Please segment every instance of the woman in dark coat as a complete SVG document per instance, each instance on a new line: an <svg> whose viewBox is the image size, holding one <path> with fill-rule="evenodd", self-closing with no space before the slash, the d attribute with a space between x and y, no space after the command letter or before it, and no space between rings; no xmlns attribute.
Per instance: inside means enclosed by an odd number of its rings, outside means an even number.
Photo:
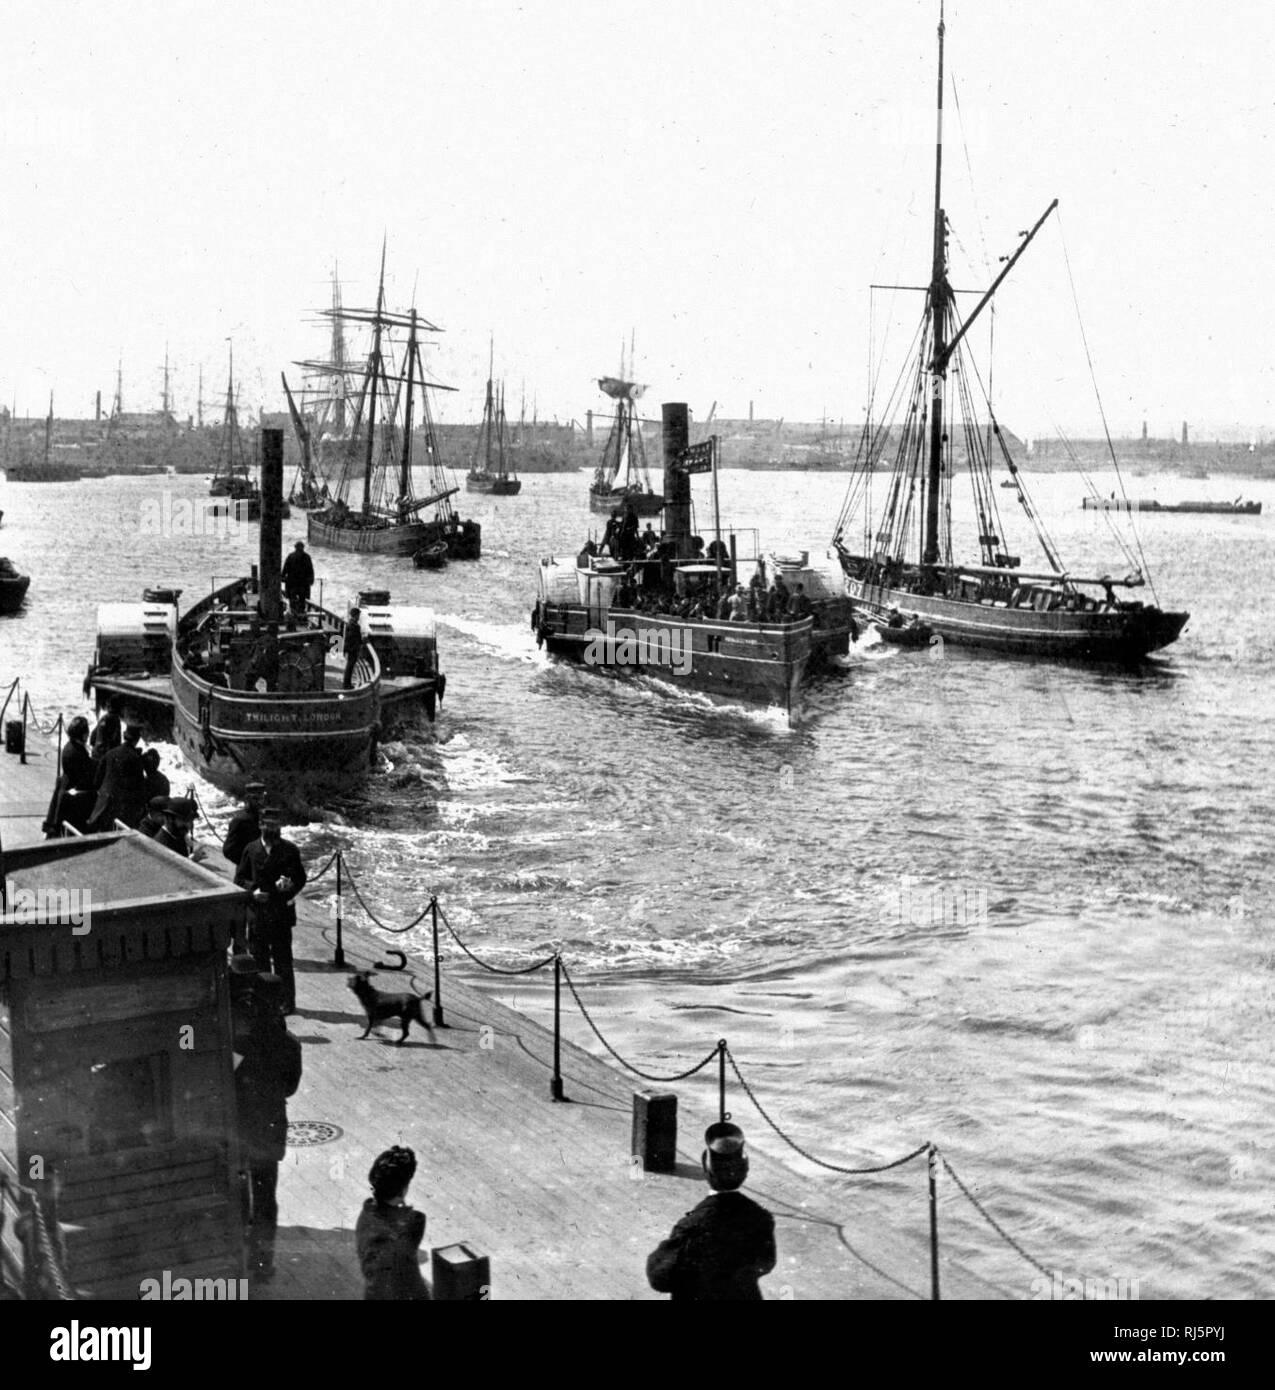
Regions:
<svg viewBox="0 0 1275 1390"><path fill-rule="evenodd" d="M361 1268L366 1281L365 1300L429 1300L431 1296L418 1265L418 1252L426 1227L426 1215L406 1204L406 1191L416 1170L416 1158L411 1148L395 1146L380 1155L368 1174L373 1196L365 1201L356 1224L356 1245Z"/></svg>
<svg viewBox="0 0 1275 1390"><path fill-rule="evenodd" d="M89 750L89 726L86 717L76 716L67 726L68 739L62 750L62 769L51 800L44 827L46 836L58 836L63 821L82 833L94 806L94 765Z"/></svg>

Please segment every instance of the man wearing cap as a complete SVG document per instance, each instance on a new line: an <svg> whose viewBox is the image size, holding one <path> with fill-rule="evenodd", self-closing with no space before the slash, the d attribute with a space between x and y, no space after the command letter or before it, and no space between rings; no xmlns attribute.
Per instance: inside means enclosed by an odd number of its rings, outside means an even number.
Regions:
<svg viewBox="0 0 1275 1390"><path fill-rule="evenodd" d="M647 1258L647 1276L652 1289L672 1295L672 1301L762 1301L758 1279L772 1270L776 1262L773 1216L740 1191L749 1170L743 1133L737 1126L723 1121L706 1130L702 1164L712 1193L676 1224L670 1236Z"/></svg>
<svg viewBox="0 0 1275 1390"><path fill-rule="evenodd" d="M98 797L87 827L89 834L112 830L117 819L134 830L138 827L146 811L146 781L142 754L138 747L142 730L136 725L128 725L124 732L122 743L102 756L96 766L94 782Z"/></svg>
<svg viewBox="0 0 1275 1390"><path fill-rule="evenodd" d="M287 1099L297 1091L302 1073L301 1044L288 1032L283 1019L284 983L276 974L264 973L247 977L253 1005L245 1028L236 1034L235 1051L242 1058L235 1067L235 1085L241 1161L246 1171L249 1264L251 1272L262 1282L273 1276L278 1212L276 1195L279 1163L286 1155Z"/></svg>
<svg viewBox="0 0 1275 1390"><path fill-rule="evenodd" d="M260 837L260 811L265 799L266 787L261 781L249 781L244 788L244 805L231 818L223 844L223 855L238 868L247 846Z"/></svg>
<svg viewBox="0 0 1275 1390"><path fill-rule="evenodd" d="M260 837L246 847L235 875L235 883L252 891L253 909L249 931L249 950L264 971L272 971L283 979L285 992L285 1013L295 1013L295 983L292 953L292 931L296 921L294 899L306 882L306 874L297 846L281 837L281 813L276 807L264 807L260 814Z"/></svg>
<svg viewBox="0 0 1275 1390"><path fill-rule="evenodd" d="M293 612L299 614L304 611L314 580L313 562L306 551L304 541L297 540L293 551L284 562L282 568L282 578L286 595Z"/></svg>

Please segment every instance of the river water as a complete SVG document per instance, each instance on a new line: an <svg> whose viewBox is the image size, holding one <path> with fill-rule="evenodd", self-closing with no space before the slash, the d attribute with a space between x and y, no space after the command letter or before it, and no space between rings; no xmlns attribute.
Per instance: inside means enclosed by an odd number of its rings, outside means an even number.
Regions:
<svg viewBox="0 0 1275 1390"><path fill-rule="evenodd" d="M343 605L365 585L435 609L449 691L438 723L389 744L365 789L292 833L311 862L343 845L367 899L388 922L411 919L433 891L473 951L504 967L525 962L557 943L611 1045L648 1071L680 1072L724 1037L766 1110L804 1147L832 1164L886 1163L931 1140L1010 1235L1061 1278L1136 1280L1140 1298L1266 1297L1275 1242L1270 1155L1275 1149L1275 965L1269 773L1275 742L1275 595L1270 584L1274 486L1245 480L1134 479L1139 496L1263 499L1263 517L1143 515L1137 523L1162 605L1192 613L1181 641L1136 674L859 644L841 674L811 689L805 719L793 729L776 713L717 706L646 679L620 679L553 663L537 649L528 622L540 556L575 554L590 524L585 474L528 476L519 498L460 498L484 528L484 560L418 573L406 562L314 553L329 605ZM0 623L0 678L25 677L41 718L79 711L99 601L136 600L147 583L179 584L191 598L254 559L257 529L190 535L201 478L4 486L0 549L35 576L25 611ZM843 475L724 471L722 513L775 548L825 554L844 489ZM1037 1275L946 1182L941 1187L942 1247L1011 1297L1032 1298ZM1027 485L1073 571L1123 571L1104 516L1082 512L1077 478L1040 474ZM924 1164L873 1180L901 1229L925 1230ZM480 981L537 1018L549 1015L552 984L545 975ZM729 1104L756 1144L814 1173L733 1089ZM681 1085L684 1138L713 1115L714 1089L707 1074ZM165 767L179 785L191 780L218 826L230 804L165 748ZM858 1178L820 1177L852 1223ZM582 1019L570 1013L568 1036L598 1051ZM480 972L452 951L445 969L475 979ZM285 548L305 531L300 513L285 523Z"/></svg>

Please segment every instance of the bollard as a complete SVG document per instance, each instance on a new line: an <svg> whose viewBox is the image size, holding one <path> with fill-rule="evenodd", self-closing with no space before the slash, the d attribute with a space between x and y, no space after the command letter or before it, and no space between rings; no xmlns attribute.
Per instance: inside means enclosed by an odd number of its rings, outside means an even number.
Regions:
<svg viewBox="0 0 1275 1390"><path fill-rule="evenodd" d="M479 1254L469 1245L460 1243L432 1250L433 1298L437 1301L487 1301L490 1296L490 1262L488 1256Z"/></svg>
<svg viewBox="0 0 1275 1390"><path fill-rule="evenodd" d="M674 1172L676 1165L677 1110L677 1095L669 1092L635 1091L633 1097L632 1155L641 1160L643 1170L654 1172Z"/></svg>
<svg viewBox="0 0 1275 1390"><path fill-rule="evenodd" d="M5 723L4 735L5 739L5 752L12 754L22 754L24 750L24 728L21 720L10 720Z"/></svg>

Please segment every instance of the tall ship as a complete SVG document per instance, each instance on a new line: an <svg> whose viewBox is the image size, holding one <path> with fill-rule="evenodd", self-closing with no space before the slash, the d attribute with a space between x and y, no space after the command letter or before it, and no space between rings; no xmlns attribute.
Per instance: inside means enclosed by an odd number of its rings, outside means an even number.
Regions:
<svg viewBox="0 0 1275 1390"><path fill-rule="evenodd" d="M289 410L302 459L288 494L291 504L307 510L324 508L331 500L327 479L334 458L350 443L355 406L350 397L352 375L363 369L352 367L345 340L340 279L334 266L332 278L332 313L327 315L330 342L328 358L300 360L295 363L305 375L299 401L294 395L284 374L282 379Z"/></svg>
<svg viewBox="0 0 1275 1390"><path fill-rule="evenodd" d="M106 603L99 608L96 652L84 686L101 704L114 695L122 698L125 717L150 729L152 737L173 738L195 769L229 791L241 792L248 781L263 780L282 800L303 800L349 788L367 775L381 734L402 716L421 708L432 720L446 685L439 666L433 615L426 609L391 605L388 593L367 594L359 620L365 640L347 683L343 643L351 620L310 602L290 611L281 595L282 432L266 430L262 465L264 496L259 563L250 574L215 589L178 617L179 589L148 589L141 604Z"/></svg>
<svg viewBox="0 0 1275 1390"><path fill-rule="evenodd" d="M239 423L233 373L233 344L230 348L228 384L217 460L209 488L209 497L227 499L235 505L243 520L258 521L261 515L261 492L253 478L244 447Z"/></svg>
<svg viewBox="0 0 1275 1390"><path fill-rule="evenodd" d="M481 531L477 523L460 520L449 500L460 488L446 477L439 455L429 403L429 390L453 390L428 379L423 368L420 334L441 332L412 308L404 314L385 308L383 249L375 309L333 308L332 317L372 328L372 339L349 437L338 464L327 480L331 502L307 515L308 538L314 546L370 553L410 555L443 542L452 558L478 558ZM417 397L430 491L420 498L415 495L413 476ZM406 343L397 361L392 335L397 330L406 330ZM427 518L420 516L428 507L433 513Z"/></svg>
<svg viewBox="0 0 1275 1390"><path fill-rule="evenodd" d="M664 492L662 497L663 531L657 547L634 547L623 534L602 553L589 542L574 560L542 559L538 572L538 598L530 619L538 641L552 654L601 670L638 672L733 703L778 707L793 721L800 717L805 677L846 654L855 631L848 603L830 593L802 599L801 610L763 618L746 616L735 536L723 539L716 503L719 440L715 437L690 446L688 409L682 402L663 406ZM708 549L691 532L691 477L699 472L713 475L715 537ZM776 563L791 574L807 574L801 561ZM733 598L737 603L729 617L723 609Z"/></svg>
<svg viewBox="0 0 1275 1390"><path fill-rule="evenodd" d="M966 351L969 331L1057 205L1055 199L1027 233L968 317L961 319L948 275L948 224L942 200L943 64L945 26L941 7L938 35L938 99L932 263L915 358L895 389L900 426L892 432L886 424L866 432L833 539L845 577L846 591L860 614L888 628L921 631L932 638L998 652L1097 661L1135 662L1177 640L1189 616L1131 596L1149 583L1141 554L1119 538L1128 573L1079 575L1067 568L1046 532L988 401L986 430L976 417L973 394L983 381ZM991 470L994 450L1002 456L1043 558L1036 567L1025 566L1007 542ZM978 559L958 559L953 548L952 513L957 508L972 516L980 552ZM869 476L889 446L895 448L882 503L874 508ZM968 476L968 489L955 487L960 465Z"/></svg>
<svg viewBox="0 0 1275 1390"><path fill-rule="evenodd" d="M640 426L636 416L636 403L647 388L625 378L622 367L621 377L598 378L598 388L615 403L615 411L603 452L589 487L589 504L592 511L608 513L631 506L639 517L658 517L664 505L664 497L653 490Z"/></svg>
<svg viewBox="0 0 1275 1390"><path fill-rule="evenodd" d="M522 485L512 467L504 400L503 384L498 392L494 388L492 375L495 352L489 364L483 418L471 467L466 477L466 487L470 491L500 495L517 495Z"/></svg>

